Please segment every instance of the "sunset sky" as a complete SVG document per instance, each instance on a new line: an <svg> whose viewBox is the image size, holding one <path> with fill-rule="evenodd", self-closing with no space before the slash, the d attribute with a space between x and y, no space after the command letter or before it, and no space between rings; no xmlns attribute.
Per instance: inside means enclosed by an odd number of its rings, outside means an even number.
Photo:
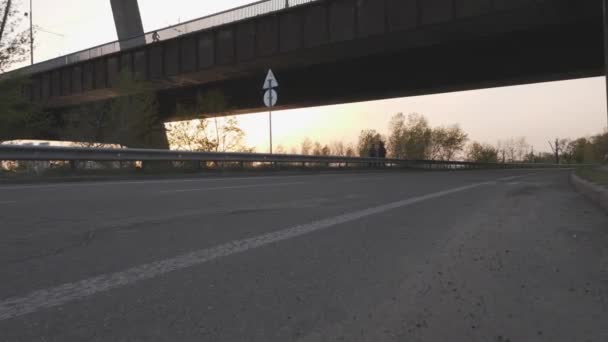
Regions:
<svg viewBox="0 0 608 342"><path fill-rule="evenodd" d="M372 128L385 133L391 116L400 112L406 113L417 112L426 116L433 125L459 124L470 136L472 140L494 143L501 139L524 136L539 151L549 150L547 141L559 137L568 137L572 138L599 133L605 128L607 119L605 81L603 77L597 78L426 96L285 111L274 114L275 145L282 145L288 150L302 141L306 136L326 144L336 140L354 143L361 129ZM109 0L34 0L34 24L40 28L36 38L36 62L41 61L111 41L117 40ZM245 0L174 0L169 2L154 0L139 0L145 30L149 31L252 2ZM266 113L239 116L240 123L247 133L247 143L259 152L268 151L268 125ZM28 1L21 0L23 6Z"/></svg>

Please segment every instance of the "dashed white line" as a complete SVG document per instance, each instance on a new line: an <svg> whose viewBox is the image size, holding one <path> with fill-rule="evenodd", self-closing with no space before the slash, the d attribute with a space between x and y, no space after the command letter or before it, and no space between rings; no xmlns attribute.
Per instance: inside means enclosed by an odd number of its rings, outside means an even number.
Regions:
<svg viewBox="0 0 608 342"><path fill-rule="evenodd" d="M399 208L461 192L489 184L491 182L482 182L394 202L321 220L250 238L234 241L214 247L200 250L168 259L138 266L116 273L102 275L46 289L39 290L22 297L14 297L0 301L0 321L11 319L85 298L100 293L164 275L168 273L200 265L207 262L221 258L301 236Z"/></svg>

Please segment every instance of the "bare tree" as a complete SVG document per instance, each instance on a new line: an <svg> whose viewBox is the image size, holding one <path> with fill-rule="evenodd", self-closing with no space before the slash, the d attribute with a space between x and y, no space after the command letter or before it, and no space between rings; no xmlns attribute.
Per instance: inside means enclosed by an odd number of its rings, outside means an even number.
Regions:
<svg viewBox="0 0 608 342"><path fill-rule="evenodd" d="M203 117L206 115L213 115L213 118L204 118L195 120L185 123L179 123L169 124L169 130L168 134L169 140L173 145L190 150L201 151L230 152L251 152L255 149L246 147L244 143L245 133L239 126L238 119L233 116L226 116L231 113L228 104L228 100L220 91L209 91L209 92L197 94L195 101L188 105L182 105L178 106L178 115Z"/></svg>
<svg viewBox="0 0 608 342"><path fill-rule="evenodd" d="M339 141L335 141L330 144L331 154L335 156L345 156L346 154L346 148L343 142Z"/></svg>
<svg viewBox="0 0 608 342"><path fill-rule="evenodd" d="M353 144L351 142L346 148L345 152L345 156L350 157L354 157L356 154L355 150L356 150Z"/></svg>
<svg viewBox="0 0 608 342"><path fill-rule="evenodd" d="M0 24L0 42L1 42L4 35L4 32L7 24L8 18L12 8L12 2L11 0L7 0L5 1L4 2L4 11L2 19L2 21Z"/></svg>
<svg viewBox="0 0 608 342"><path fill-rule="evenodd" d="M516 155L517 161L524 161L531 147L527 142L525 137L521 137L517 139L516 138L515 143Z"/></svg>
<svg viewBox="0 0 608 342"><path fill-rule="evenodd" d="M313 146L312 155L316 156L320 156L323 155L323 146L319 143L321 142L316 141Z"/></svg>
<svg viewBox="0 0 608 342"><path fill-rule="evenodd" d="M26 60L29 50L30 35L28 30L20 30L20 26L23 16L17 9L19 1L10 0L0 0L0 9L2 17L0 24L0 72L4 72L14 64Z"/></svg>
<svg viewBox="0 0 608 342"><path fill-rule="evenodd" d="M310 155L312 151L313 147L313 143L312 142L309 138L305 138L301 144L301 154L304 155Z"/></svg>
<svg viewBox="0 0 608 342"><path fill-rule="evenodd" d="M500 158L502 162L520 162L524 160L530 149L530 145L529 145L524 137L518 138L512 138L504 140L500 140L497 144L498 153Z"/></svg>
<svg viewBox="0 0 608 342"><path fill-rule="evenodd" d="M569 143L569 139L555 139L555 143L550 141L548 142L554 155L556 164L560 164L562 155L566 152L566 149Z"/></svg>
<svg viewBox="0 0 608 342"><path fill-rule="evenodd" d="M253 150L244 146L245 132L240 127L236 117L226 117L221 119L221 126L218 127L217 119L215 122L216 132L219 132L218 150L221 152L247 152Z"/></svg>
<svg viewBox="0 0 608 342"><path fill-rule="evenodd" d="M274 152L277 154L286 154L286 150L284 146L282 145L278 145L275 150Z"/></svg>
<svg viewBox="0 0 608 342"><path fill-rule="evenodd" d="M330 156L331 154L331 150L329 146L328 145L324 145L322 149L321 150L321 155L324 156Z"/></svg>
<svg viewBox="0 0 608 342"><path fill-rule="evenodd" d="M245 146L244 141L245 133L238 125L236 117L220 118L216 125L214 120L212 125L210 120L206 119L192 120L172 123L168 124L168 138L171 145L183 150L214 152L251 152L254 150Z"/></svg>
<svg viewBox="0 0 608 342"><path fill-rule="evenodd" d="M51 117L42 112L39 108L26 99L22 90L26 88L29 81L21 75L17 74L0 81L0 140L8 140L37 135L42 132L47 132L51 122ZM20 23L23 17L16 9L20 2L13 0L0 0L0 73L5 72L16 63L24 61L29 50L29 36L28 31L20 31Z"/></svg>
<svg viewBox="0 0 608 342"><path fill-rule="evenodd" d="M189 121L172 122L167 124L167 129L168 139L172 147L179 150L196 151L211 151L216 149L216 145L213 140L208 135L209 132L206 121L194 120L187 120Z"/></svg>

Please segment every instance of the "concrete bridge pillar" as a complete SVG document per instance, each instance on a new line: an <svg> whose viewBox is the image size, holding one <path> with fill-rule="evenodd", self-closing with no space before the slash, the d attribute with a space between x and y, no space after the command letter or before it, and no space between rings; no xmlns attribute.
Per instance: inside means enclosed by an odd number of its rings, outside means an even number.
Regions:
<svg viewBox="0 0 608 342"><path fill-rule="evenodd" d="M137 0L110 0L116 29L119 41L121 41L121 48L123 41L139 36L143 35L144 31L141 17ZM142 42L146 42L144 38L141 38Z"/></svg>

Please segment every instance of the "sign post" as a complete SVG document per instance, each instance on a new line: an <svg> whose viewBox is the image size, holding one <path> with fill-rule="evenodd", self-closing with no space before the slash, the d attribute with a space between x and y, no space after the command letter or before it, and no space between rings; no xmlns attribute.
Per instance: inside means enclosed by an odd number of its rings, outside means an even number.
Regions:
<svg viewBox="0 0 608 342"><path fill-rule="evenodd" d="M272 126L272 109L276 104L278 100L278 94L274 88L277 88L279 85L272 71L273 70L269 70L265 81L263 87L265 91L263 99L265 106L269 108L269 118L270 146L269 150L271 155L273 152Z"/></svg>

